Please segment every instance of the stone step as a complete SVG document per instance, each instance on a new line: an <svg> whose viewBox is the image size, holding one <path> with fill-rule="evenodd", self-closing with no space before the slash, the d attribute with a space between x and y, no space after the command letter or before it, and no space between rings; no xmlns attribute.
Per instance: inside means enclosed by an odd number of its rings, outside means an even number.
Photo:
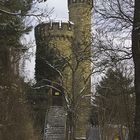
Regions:
<svg viewBox="0 0 140 140"><path fill-rule="evenodd" d="M51 106L48 111L47 117L47 121L45 122L47 122L45 130L45 140L64 140L65 136L65 112L64 107L56 106Z"/></svg>
<svg viewBox="0 0 140 140"><path fill-rule="evenodd" d="M53 106L49 108L48 115L48 120L47 121L50 126L64 126L65 125L64 120L65 116L65 112L63 107L55 106Z"/></svg>
<svg viewBox="0 0 140 140"><path fill-rule="evenodd" d="M65 128L63 127L51 127L53 126L50 127L45 129L45 132L48 134L64 134L65 130Z"/></svg>
<svg viewBox="0 0 140 140"><path fill-rule="evenodd" d="M64 133L63 135L61 134L51 134L53 135L48 135L46 136L46 140L64 140L65 138Z"/></svg>

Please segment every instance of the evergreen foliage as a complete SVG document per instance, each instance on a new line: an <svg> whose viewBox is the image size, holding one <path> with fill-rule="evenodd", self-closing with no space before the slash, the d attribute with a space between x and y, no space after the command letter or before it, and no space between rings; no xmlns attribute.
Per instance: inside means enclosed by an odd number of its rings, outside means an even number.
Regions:
<svg viewBox="0 0 140 140"><path fill-rule="evenodd" d="M0 1L0 9L7 11L11 13L21 13L23 16L17 15L12 15L5 12L0 11L0 111L1 109L0 116L0 139L3 140L10 140L8 139L15 140L35 140L37 139L34 133L34 131L31 119L29 113L29 109L26 101L25 98L23 87L23 81L20 79L18 74L19 70L19 63L20 49L22 46L20 41L20 37L27 31L27 29L24 24L24 19L24 15L30 10L32 4L32 0L4 0Z"/></svg>
<svg viewBox="0 0 140 140"><path fill-rule="evenodd" d="M118 96L124 94L129 94L127 95L133 94L133 90L132 85L133 79L131 77L127 77L122 74L124 73L119 70L121 69L116 69L115 71L111 69L107 69L109 70L107 71L105 76L103 77L102 78L102 79L99 84L98 86L97 84L96 90L98 94L106 97L113 96Z"/></svg>
<svg viewBox="0 0 140 140"><path fill-rule="evenodd" d="M32 0L5 0L7 1L0 2L0 8L9 12L16 13L21 13L23 16L15 15L11 15L4 13L1 12L0 17L0 43L7 47L17 47L21 46L20 42L19 41L20 37L26 32L29 31L30 28L26 28L23 21L24 20L24 15L26 15L28 11L29 10L30 10L32 4Z"/></svg>
<svg viewBox="0 0 140 140"><path fill-rule="evenodd" d="M97 97L95 100L97 100L97 110L98 114L99 124L101 127L103 137L107 133L107 129L111 129L110 128L109 126L113 126L117 125L119 129L119 126L123 127L124 125L129 131L129 135L130 139L132 137L133 129L134 110L135 97L133 83L132 85L133 80L131 77L119 69L117 68L114 70L109 68L104 77L103 76L100 82L96 87Z"/></svg>

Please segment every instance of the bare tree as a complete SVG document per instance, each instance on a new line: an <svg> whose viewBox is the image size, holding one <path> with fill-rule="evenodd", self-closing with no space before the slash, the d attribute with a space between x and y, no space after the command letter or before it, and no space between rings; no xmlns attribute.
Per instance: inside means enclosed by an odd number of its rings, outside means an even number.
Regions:
<svg viewBox="0 0 140 140"><path fill-rule="evenodd" d="M127 31L131 31L133 23L133 19L134 5L134 1L132 0L115 0L117 1L110 0L104 1L106 0L100 1L102 0L95 0L94 8L95 12L95 18L96 16L95 23L97 24L94 24L99 26L97 27L101 27L102 24L102 27L107 31L111 31L109 32L116 31L114 32Z"/></svg>
<svg viewBox="0 0 140 140"><path fill-rule="evenodd" d="M95 40L94 44L95 48L95 54L93 55L97 56L97 60L95 64L96 66L100 66L101 70L105 70L109 67L115 67L120 63L124 63L125 61L125 65L131 69L128 70L133 70L132 56L131 41L131 32L133 24L134 3L134 1L132 0L115 0L117 1L110 0L104 1L96 0L98 1L95 1L94 11L95 9L94 20L95 18L94 26L96 30L95 31ZM131 131L131 135L130 139L133 139L133 128ZM131 122L130 126L133 126L133 123Z"/></svg>
<svg viewBox="0 0 140 140"><path fill-rule="evenodd" d="M96 0L94 6L95 13L94 14L94 24L93 24L95 29L94 40L95 51L98 55L100 51L101 53L101 55L108 56L110 55L110 58L106 64L112 62L110 61L114 61L116 63L120 61L124 61L124 60L128 59L129 62L132 57L131 42L131 33L133 22L134 2L133 0L118 0L114 1L112 0L108 0L106 1Z"/></svg>

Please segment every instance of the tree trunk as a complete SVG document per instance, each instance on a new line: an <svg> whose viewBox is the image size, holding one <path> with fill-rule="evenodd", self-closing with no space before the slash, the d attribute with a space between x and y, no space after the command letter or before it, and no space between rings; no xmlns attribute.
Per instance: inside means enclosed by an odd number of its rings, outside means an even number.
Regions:
<svg viewBox="0 0 140 140"><path fill-rule="evenodd" d="M134 139L132 140L140 140L140 0L135 0L135 4L134 17L133 29L132 34L132 51L134 64L135 72L135 86L136 102L135 110L134 129Z"/></svg>

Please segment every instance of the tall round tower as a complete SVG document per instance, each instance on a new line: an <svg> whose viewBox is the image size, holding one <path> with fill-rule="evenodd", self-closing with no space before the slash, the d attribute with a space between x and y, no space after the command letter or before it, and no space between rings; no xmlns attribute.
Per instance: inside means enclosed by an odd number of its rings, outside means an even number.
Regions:
<svg viewBox="0 0 140 140"><path fill-rule="evenodd" d="M72 51L76 52L76 60L75 60L73 65L78 65L77 69L75 73L75 78L77 82L76 81L75 88L75 93L79 96L80 96L80 102L77 111L78 112L76 124L76 139L85 139L86 133L86 129L88 129L88 125L90 110L90 100L89 96L91 93L91 81L90 77L91 73L91 65L90 61L91 51L91 16L93 4L92 0L68 0L69 18L69 20L73 22L74 24L74 50ZM82 88L84 89L82 92ZM81 97L80 95L78 94L81 94Z"/></svg>

